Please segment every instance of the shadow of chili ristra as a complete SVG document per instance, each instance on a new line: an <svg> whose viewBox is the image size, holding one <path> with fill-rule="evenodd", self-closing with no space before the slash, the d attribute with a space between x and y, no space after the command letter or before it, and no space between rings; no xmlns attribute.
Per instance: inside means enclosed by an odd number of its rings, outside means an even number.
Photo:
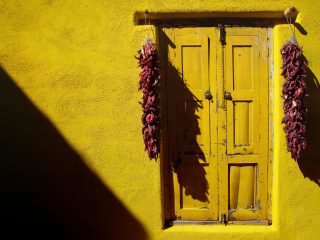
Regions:
<svg viewBox="0 0 320 240"><path fill-rule="evenodd" d="M320 84L318 79L308 66L306 77L307 89L307 93L306 102L308 111L307 113L306 136L307 144L306 148L302 153L302 157L297 161L300 169L304 176L308 178L320 186L320 159L319 155L320 145L320 129L319 125L320 121ZM305 60L308 64L308 61L304 55Z"/></svg>

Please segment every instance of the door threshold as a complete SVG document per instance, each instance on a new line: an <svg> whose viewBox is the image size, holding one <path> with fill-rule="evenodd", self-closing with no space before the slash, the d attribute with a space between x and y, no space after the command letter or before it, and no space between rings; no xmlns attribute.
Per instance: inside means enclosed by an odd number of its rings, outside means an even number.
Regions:
<svg viewBox="0 0 320 240"><path fill-rule="evenodd" d="M272 225L271 221L269 220L252 220L234 221L229 221L225 224L220 221L206 220L172 220L174 221L169 221L168 224L169 227L175 226L188 225Z"/></svg>
<svg viewBox="0 0 320 240"><path fill-rule="evenodd" d="M187 225L213 225L222 224L221 221L205 220L175 220L173 221L169 221L168 224L170 226Z"/></svg>

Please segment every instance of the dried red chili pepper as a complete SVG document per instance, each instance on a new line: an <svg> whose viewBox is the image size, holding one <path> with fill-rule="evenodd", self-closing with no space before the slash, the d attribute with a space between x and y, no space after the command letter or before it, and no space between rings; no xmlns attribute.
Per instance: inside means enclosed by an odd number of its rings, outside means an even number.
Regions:
<svg viewBox="0 0 320 240"><path fill-rule="evenodd" d="M306 76L307 64L302 55L302 50L299 46L295 38L291 37L281 49L281 51L283 62L282 68L283 70L281 75L285 78L282 91L282 96L284 100L284 115L282 122L285 125L284 130L286 134L287 149L291 152L291 157L297 160L301 157L301 153L306 147L306 120L307 108L305 99L306 95L306 83L305 78Z"/></svg>
<svg viewBox="0 0 320 240"><path fill-rule="evenodd" d="M142 130L143 137L146 150L150 159L157 158L160 151L160 114L158 105L159 101L158 87L160 78L160 71L159 66L158 53L155 46L149 37L145 42L142 48L138 51L139 57L136 58L139 60L139 65L142 69L140 73L139 90L141 90L143 94L142 103L142 107L143 111L142 120L143 125Z"/></svg>

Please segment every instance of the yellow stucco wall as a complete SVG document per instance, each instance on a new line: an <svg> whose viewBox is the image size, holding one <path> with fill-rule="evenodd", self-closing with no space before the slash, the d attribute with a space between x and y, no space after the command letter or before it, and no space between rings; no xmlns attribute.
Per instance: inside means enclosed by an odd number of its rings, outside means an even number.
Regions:
<svg viewBox="0 0 320 240"><path fill-rule="evenodd" d="M41 181L41 177L52 176L45 181L45 185L35 190L46 189L48 195L47 202L38 202L52 207L56 201L66 208L55 207L59 221L75 221L79 218L84 221L81 226L87 229L88 239L108 239L113 235L115 239L164 239L168 240L207 239L291 239L320 239L320 217L319 158L315 155L319 130L316 126L320 108L319 90L316 83L310 83L310 118L311 140L309 150L304 163L299 164L292 160L286 150L285 139L281 124L282 112L280 93L283 80L280 75L281 60L279 50L290 34L288 25L277 25L274 29L274 130L272 209L273 226L176 226L163 230L160 173L160 161L149 161L145 152L141 136L141 109L139 103L142 93L137 91L139 70L134 57L146 35L146 27L134 25L134 13L148 9L152 12L178 12L225 11L232 12L255 11L281 11L290 6L296 6L300 13L298 21L307 32L304 36L297 31L297 39L302 46L314 76L320 76L320 21L318 17L320 3L313 0L298 0L294 1L280 0L214 0L210 1L196 0L155 1L147 0L133 0L113 1L109 0L71 1L49 0L0 0L0 62L2 67L0 89L1 112L0 127L9 137L13 130L21 138L16 146L16 139L9 139L10 146L19 153L19 146L31 146L25 148L30 163L17 160L15 165L8 161L6 170L20 168L21 175L10 172L10 179L21 177L32 188ZM60 159L59 151L54 142L41 145L41 136L33 137L32 129L37 127L30 116L38 111L45 125L50 125L50 129L56 132L52 136L60 135L59 140L72 151L75 160L69 165L64 165L69 161L68 157ZM50 149L56 158L43 158L38 163L31 160L37 150L32 148L33 140L40 144L39 148ZM110 209L118 210L124 215L117 216L116 212L109 213L114 217L113 234L109 232L110 220L107 215ZM27 188L15 189L16 184L6 188L7 195L28 192ZM63 182L57 184L54 176L78 184L75 197L73 185ZM89 172L96 183L83 181L81 171ZM24 114L8 115L6 111L33 108ZM70 216L78 209L85 211L88 217ZM102 190L93 191L95 184L108 190L108 194L96 194ZM116 205L102 203L104 199L115 199ZM4 79L15 84L13 88L4 86ZM21 105L15 104L15 97L17 93L21 97ZM69 196L72 201L64 206L65 196ZM67 193L58 191L67 184ZM32 219L32 210L29 217L23 216L24 220ZM56 187L57 196L49 189ZM71 229L80 227L66 223ZM16 93L6 93L5 89L10 89ZM23 133L30 130L28 139ZM27 167L33 174L24 173ZM45 129L42 138L47 139ZM82 161L80 170L78 165L77 161ZM36 181L29 183L29 177ZM33 201L31 193L28 201ZM66 211L69 217L63 217ZM6 158L11 159L8 152ZM45 166L47 161L50 167Z"/></svg>

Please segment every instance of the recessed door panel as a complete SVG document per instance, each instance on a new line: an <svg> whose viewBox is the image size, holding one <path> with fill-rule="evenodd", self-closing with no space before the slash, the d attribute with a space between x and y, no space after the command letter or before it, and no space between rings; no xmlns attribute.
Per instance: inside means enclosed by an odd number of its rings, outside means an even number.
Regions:
<svg viewBox="0 0 320 240"><path fill-rule="evenodd" d="M259 46L258 42L259 34L255 35L232 35L227 36L226 57L226 91L231 93L231 99L228 99L227 104L227 150L228 154L238 154L259 153L259 122L258 118L259 110L259 86L260 82L259 69Z"/></svg>

